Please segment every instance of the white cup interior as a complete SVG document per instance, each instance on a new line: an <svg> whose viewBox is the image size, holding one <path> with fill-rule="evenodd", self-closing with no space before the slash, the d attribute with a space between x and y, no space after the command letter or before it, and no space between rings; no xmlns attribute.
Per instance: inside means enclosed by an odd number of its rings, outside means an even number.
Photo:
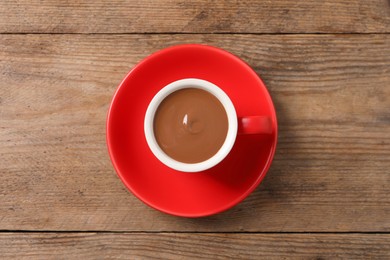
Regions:
<svg viewBox="0 0 390 260"><path fill-rule="evenodd" d="M228 155L234 144L237 134L237 127L238 127L236 111L230 99L224 91L214 84L205 80L193 78L186 78L171 83L163 88L154 96L147 109L144 122L144 131L147 143L153 154L165 165L175 170L185 172L197 172L206 170L216 165L224 159ZM221 102L225 109L228 120L228 130L225 141L216 154L207 160L197 163L185 163L177 161L166 154L159 146L154 135L154 116L157 109L160 104L167 96L176 91L185 88L198 88L207 91L212 94Z"/></svg>

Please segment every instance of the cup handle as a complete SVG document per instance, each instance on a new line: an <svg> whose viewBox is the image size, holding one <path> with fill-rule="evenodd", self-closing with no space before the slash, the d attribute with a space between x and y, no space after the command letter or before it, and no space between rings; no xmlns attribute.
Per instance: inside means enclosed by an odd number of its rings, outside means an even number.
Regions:
<svg viewBox="0 0 390 260"><path fill-rule="evenodd" d="M272 134L274 130L273 127L272 120L270 117L266 116L247 116L249 117L244 117L238 118L238 134Z"/></svg>

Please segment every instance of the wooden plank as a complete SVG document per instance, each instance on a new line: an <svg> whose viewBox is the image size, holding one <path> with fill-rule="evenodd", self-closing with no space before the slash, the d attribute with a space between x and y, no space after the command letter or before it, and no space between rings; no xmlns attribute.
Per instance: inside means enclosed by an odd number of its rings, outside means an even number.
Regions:
<svg viewBox="0 0 390 260"><path fill-rule="evenodd" d="M297 1L282 0L264 1L251 0L241 1L226 0L220 1L199 0L195 1L171 0L131 0L95 1L21 0L2 0L0 4L0 32L13 33L121 33L148 32L189 32L208 33L212 32L267 33L336 33L362 32L366 33L381 32L390 32L390 5L388 0L337 0L319 1L315 0Z"/></svg>
<svg viewBox="0 0 390 260"><path fill-rule="evenodd" d="M390 231L390 159L390 35L104 35L0 35L0 229L15 230L72 230L185 231L365 231ZM109 103L117 85L131 67L148 54L171 44L198 42L219 46L240 56L256 69L266 83L276 104L280 131L277 155L269 173L256 192L232 210L216 216L200 219L175 218L150 209L128 193L117 177L108 157L105 141L105 119Z"/></svg>
<svg viewBox="0 0 390 260"><path fill-rule="evenodd" d="M257 259L261 258L274 259L388 259L390 255L390 234L268 234L179 234L171 233L155 234L133 233L10 233L0 233L0 252L2 252L2 258L25 259L60 259L67 258L98 259L102 258L107 259L207 259Z"/></svg>

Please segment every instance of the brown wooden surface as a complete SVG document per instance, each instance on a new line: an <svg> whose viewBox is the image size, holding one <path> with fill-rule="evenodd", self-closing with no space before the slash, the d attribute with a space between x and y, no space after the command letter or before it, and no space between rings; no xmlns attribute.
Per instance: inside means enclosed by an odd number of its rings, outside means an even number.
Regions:
<svg viewBox="0 0 390 260"><path fill-rule="evenodd" d="M367 32L376 33L390 32L390 2L386 0L329 0L325 1L313 0L298 1L280 0L265 1L257 0L220 0L216 1L206 0L130 0L126 1L120 0L105 1L47 0L2 0L0 6L0 32L13 33L102 33L187 32L192 33L197 32L274 33L313 33L317 32L334 33Z"/></svg>
<svg viewBox="0 0 390 260"><path fill-rule="evenodd" d="M389 194L390 142L390 35L322 35L233 35L118 35L107 37L103 35L3 35L0 39L1 102L1 126L0 139L2 161L0 165L1 218L0 224L3 229L48 230L84 230L171 231L175 230L206 231L390 231L390 198ZM258 190L240 205L227 213L200 220L180 219L165 215L148 208L127 192L116 175L108 157L105 141L105 118L110 100L117 85L130 68L146 55L166 46L184 42L201 42L222 47L244 58L264 79L276 104L280 130L277 154L268 176Z"/></svg>
<svg viewBox="0 0 390 260"><path fill-rule="evenodd" d="M375 234L371 235L363 234L336 235L332 234L191 234L164 233L160 234L130 233L15 233L8 233L0 235L0 251L3 257L8 257L18 259L29 259L33 258L48 259L128 259L256 259L343 259L390 259L390 234Z"/></svg>
<svg viewBox="0 0 390 260"><path fill-rule="evenodd" d="M109 258L199 258L241 258L388 259L390 250L390 2L385 0L271 1L94 1L7 1L0 1L0 258ZM268 174L258 189L243 202L227 212L207 218L191 219L168 216L147 207L126 190L116 175L108 156L105 141L105 122L108 106L115 89L125 75L137 62L159 49L181 43L204 43L224 48L245 60L265 81L276 106L280 131L276 156Z"/></svg>

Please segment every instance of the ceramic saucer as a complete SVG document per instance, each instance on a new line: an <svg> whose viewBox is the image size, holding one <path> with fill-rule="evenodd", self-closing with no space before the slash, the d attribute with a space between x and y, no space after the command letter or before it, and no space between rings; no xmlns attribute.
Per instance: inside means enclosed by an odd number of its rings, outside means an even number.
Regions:
<svg viewBox="0 0 390 260"><path fill-rule="evenodd" d="M264 84L255 72L244 62L230 53L214 47L203 45L191 44L171 47L152 54L132 69L119 86L112 100L107 119L107 142L110 156L117 173L128 189L137 197L149 206L166 213L179 216L190 217L199 217L215 214L231 208L249 195L261 182L269 168L275 152L277 137L277 126L275 110L269 94ZM272 120L274 130L272 134L238 135L233 148L228 156L218 165L208 170L197 173L188 173L175 171L162 164L151 152L146 142L143 129L145 112L151 100L158 91L169 83L184 78L195 78L204 79L213 83L222 88L232 101L236 109L237 117L261 115L269 116Z"/></svg>

